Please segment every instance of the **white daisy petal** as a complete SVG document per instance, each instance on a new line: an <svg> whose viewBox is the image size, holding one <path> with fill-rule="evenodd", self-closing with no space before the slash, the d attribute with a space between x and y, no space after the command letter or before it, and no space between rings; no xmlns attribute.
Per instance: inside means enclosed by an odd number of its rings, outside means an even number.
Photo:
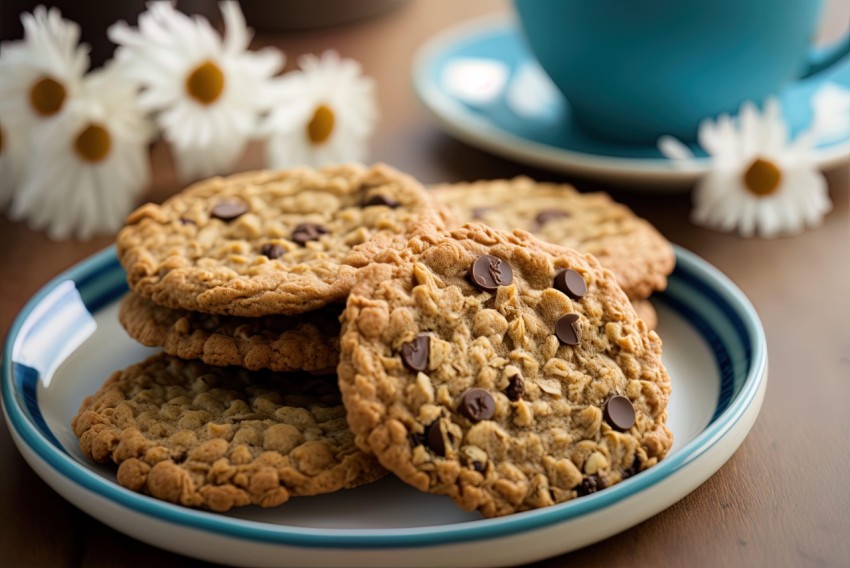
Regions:
<svg viewBox="0 0 850 568"><path fill-rule="evenodd" d="M832 204L829 198L825 181L823 178L810 178L808 184L811 190L801 196L803 202L805 223L809 226L817 226L821 221L824 215L830 212L832 208Z"/></svg>
<svg viewBox="0 0 850 568"><path fill-rule="evenodd" d="M69 237L77 226L77 234L80 240L88 240L92 233L92 219L89 213L95 213L97 205L90 194L94 193L93 182L93 172L91 168L79 168L74 171L75 178L69 181L68 190L65 195L70 195L63 214L54 220L52 224L48 226L48 235L53 230L53 239L63 240Z"/></svg>
<svg viewBox="0 0 850 568"><path fill-rule="evenodd" d="M657 145L660 152L667 158L675 160L687 160L695 158L693 152L683 143L677 139L671 136L663 136L659 138Z"/></svg>
<svg viewBox="0 0 850 568"><path fill-rule="evenodd" d="M150 89L146 89L139 94L138 104L144 109L153 111L154 110L166 107L181 96L179 92L174 89L172 85L164 88Z"/></svg>
<svg viewBox="0 0 850 568"><path fill-rule="evenodd" d="M740 225L741 221L746 205L736 204L733 200L726 199L719 202L719 205L715 208L710 210L710 220L712 226L723 231L731 231Z"/></svg>
<svg viewBox="0 0 850 568"><path fill-rule="evenodd" d="M232 0L219 3L223 18L225 30L223 45L224 51L230 54L237 54L246 50L250 42L252 34L246 26L244 16L237 2Z"/></svg>
<svg viewBox="0 0 850 568"><path fill-rule="evenodd" d="M782 228L781 217L776 200L767 198L760 205L756 211L756 223L759 229L760 236L767 238L773 238L779 235Z"/></svg>
<svg viewBox="0 0 850 568"><path fill-rule="evenodd" d="M771 97L765 102L765 106L763 119L759 121L759 125L760 135L757 141L757 146L764 152L769 155L774 155L780 152L787 143L788 131L787 126L783 118L781 106L777 98Z"/></svg>
<svg viewBox="0 0 850 568"><path fill-rule="evenodd" d="M743 155L743 147L735 128L732 118L728 115L722 115L718 118L717 127L717 138L718 144L714 156L723 163L728 163Z"/></svg>
<svg viewBox="0 0 850 568"><path fill-rule="evenodd" d="M711 156L715 155L719 145L718 140L718 134L717 123L709 119L703 119L698 126L697 139L700 146Z"/></svg>
<svg viewBox="0 0 850 568"><path fill-rule="evenodd" d="M797 234L803 230L806 224L805 219L795 200L784 199L777 201L777 207L783 212L784 216L783 233L789 235Z"/></svg>
<svg viewBox="0 0 850 568"><path fill-rule="evenodd" d="M725 205L727 202L727 196L725 191L712 187L707 187L703 190L700 202L698 206L702 213L701 217L706 224L710 218L712 224L717 223L712 219L722 217L727 216L727 209Z"/></svg>
<svg viewBox="0 0 850 568"><path fill-rule="evenodd" d="M19 189L14 195L7 215L13 220L17 221L29 218L30 224L39 228L44 227L52 211L57 208L58 204L45 198L45 194L53 187L57 187L65 183L67 178L62 176L61 165L57 162L49 159L44 161L43 165L37 169L38 173L37 179L33 172L34 168L29 168L23 177ZM42 136L54 137L51 127L49 132L41 133ZM40 217L44 217L43 222Z"/></svg>
<svg viewBox="0 0 850 568"><path fill-rule="evenodd" d="M746 158L754 156L758 147L760 124L759 112L754 103L750 101L746 101L741 106L738 118L739 120L739 141L741 154Z"/></svg>

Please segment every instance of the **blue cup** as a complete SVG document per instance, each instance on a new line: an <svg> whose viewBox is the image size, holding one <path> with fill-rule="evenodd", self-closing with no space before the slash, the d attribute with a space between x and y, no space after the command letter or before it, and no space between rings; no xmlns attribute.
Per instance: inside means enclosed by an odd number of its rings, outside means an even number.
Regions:
<svg viewBox="0 0 850 568"><path fill-rule="evenodd" d="M831 66L850 50L850 36L828 49L815 52L810 48L822 10L822 0L515 0L515 7L524 35L537 60L569 102L577 125L588 134L602 139L632 143L655 143L660 135L669 134L686 141L695 140L698 124L703 118L736 112L743 101L750 100L759 103L793 81Z"/></svg>

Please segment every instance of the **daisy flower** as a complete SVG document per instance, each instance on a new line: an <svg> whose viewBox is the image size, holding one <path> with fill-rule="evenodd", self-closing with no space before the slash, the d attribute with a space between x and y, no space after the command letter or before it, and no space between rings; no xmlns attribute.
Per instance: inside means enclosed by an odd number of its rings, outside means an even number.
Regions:
<svg viewBox="0 0 850 568"><path fill-rule="evenodd" d="M89 66L88 46L78 44L80 33L79 26L62 18L59 10L55 8L47 9L43 6L37 6L32 14L26 13L21 16L24 32L24 40L5 42L0 47L0 119L11 128L28 131L38 124L58 115L71 97L76 93Z"/></svg>
<svg viewBox="0 0 850 568"><path fill-rule="evenodd" d="M694 206L691 217L694 223L722 231L736 231L747 238L756 234L768 238L799 233L806 227L816 227L832 206L824 178L814 165L811 154L813 139L810 134L801 134L792 142L777 99L769 99L762 113L751 102L743 103L736 123L726 114L715 120L708 119L699 124L698 143L709 154L711 161L709 171L697 182L693 196ZM675 159L693 159L693 154L685 145L670 136L659 139L659 150L668 157Z"/></svg>
<svg viewBox="0 0 850 568"><path fill-rule="evenodd" d="M283 54L271 48L253 52L247 50L252 34L236 1L220 2L225 31L222 38L205 18L192 18L176 10L170 2L151 2L146 12L140 15L138 29L132 29L124 21L109 27L108 36L119 46L115 56L124 73L144 86L138 102L144 110L157 113L156 120L175 153L179 173L186 179L209 176L232 168L251 136L255 133L260 116L271 104L269 93L270 79L283 67Z"/></svg>
<svg viewBox="0 0 850 568"><path fill-rule="evenodd" d="M33 136L33 147L38 149L38 162L31 162L10 207L10 218L27 219L32 229L46 229L51 238L61 240L73 234L84 240L96 234L111 234L118 230L135 203L135 199L149 181L148 144L154 131L136 101L138 87L117 74L112 67L88 74L77 96L68 102L66 110Z"/></svg>
<svg viewBox="0 0 850 568"><path fill-rule="evenodd" d="M335 51L327 51L320 57L307 54L298 59L301 70L292 72L279 80L275 105L262 129L270 137L267 144L267 160L272 167L279 168L295 165L319 166L349 161L363 161L366 155L367 141L374 128L377 117L377 107L374 94L374 84L370 78L362 76L359 64L352 59L342 59Z"/></svg>
<svg viewBox="0 0 850 568"><path fill-rule="evenodd" d="M0 208L4 208L11 200L13 195L17 188L26 159L26 139L20 129L12 128L0 121Z"/></svg>

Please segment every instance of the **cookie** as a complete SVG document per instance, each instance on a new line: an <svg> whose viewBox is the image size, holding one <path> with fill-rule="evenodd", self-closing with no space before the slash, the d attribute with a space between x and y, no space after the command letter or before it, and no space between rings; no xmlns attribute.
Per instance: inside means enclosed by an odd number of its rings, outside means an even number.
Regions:
<svg viewBox="0 0 850 568"><path fill-rule="evenodd" d="M357 448L347 424L335 378L305 376L293 381L290 375L255 373L236 368L213 367L160 354L112 375L96 393L86 398L71 424L85 456L99 462L113 461L118 464L117 479L120 485L169 502L224 512L235 506L256 505L269 508L285 503L291 496L320 494L353 487L378 479L386 472L374 459Z"/></svg>
<svg viewBox="0 0 850 568"><path fill-rule="evenodd" d="M658 322L657 313L652 303L648 300L633 300L632 304L638 317L644 321L649 329L655 330Z"/></svg>
<svg viewBox="0 0 850 568"><path fill-rule="evenodd" d="M368 263L371 255L359 246L378 235L404 234L413 223L425 219L438 225L443 221L423 188L412 178L385 166L366 167L349 165L314 170L303 168L281 171L263 171L209 179L194 185L159 205L147 204L132 212L117 239L117 253L133 292L162 306L223 315L256 316L301 314L344 299L353 284L355 269Z"/></svg>
<svg viewBox="0 0 850 568"><path fill-rule="evenodd" d="M266 369L281 372L301 370L320 373L334 372L339 358L339 317L344 306L335 304L298 316L268 316L253 318L233 316L222 316L163 307L130 292L123 300L119 315L120 322L131 337L143 344L152 347L161 347L166 353L185 359L198 359L209 365L242 367L252 370Z"/></svg>
<svg viewBox="0 0 850 568"><path fill-rule="evenodd" d="M605 193L579 193L571 186L562 184L538 183L525 176L509 180L480 181L475 183L442 185L432 191L433 196L451 210L460 223L471 221L484 223L499 230L523 229L532 233L542 240L594 254L605 267L613 271L626 294L633 299L644 299L654 291L664 289L675 262L672 246L649 222L636 216L629 208L614 201Z"/></svg>
<svg viewBox="0 0 850 568"><path fill-rule="evenodd" d="M405 252L379 256L380 263L362 269L343 316L339 378L349 423L360 447L375 454L385 467L418 490L450 496L460 507L491 517L560 503L614 484L659 462L672 446L672 435L666 426L670 380L661 359L661 340L637 315L613 275L592 256L539 241L527 232L502 233L480 224L470 224L446 234L428 231L411 239Z"/></svg>

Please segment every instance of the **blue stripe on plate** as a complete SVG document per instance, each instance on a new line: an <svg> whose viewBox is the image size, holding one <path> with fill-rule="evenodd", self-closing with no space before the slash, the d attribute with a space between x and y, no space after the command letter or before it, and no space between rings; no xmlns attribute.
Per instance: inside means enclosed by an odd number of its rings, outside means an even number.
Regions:
<svg viewBox="0 0 850 568"><path fill-rule="evenodd" d="M13 363L13 375L15 379L16 387L16 391L23 400L24 406L28 412L29 416L47 440L65 454L65 450L48 426L40 410L37 400L37 386L40 378L37 370L31 367L17 363Z"/></svg>
<svg viewBox="0 0 850 568"><path fill-rule="evenodd" d="M97 272L93 272L75 280L78 289L85 305L90 312L94 313L107 306L127 292L129 289L126 282L126 274L115 256L107 259Z"/></svg>
<svg viewBox="0 0 850 568"><path fill-rule="evenodd" d="M685 281L689 286L706 297L711 304L718 308L734 327L740 340L744 347L748 361L752 354L752 344L744 323L738 312L731 307L726 298L719 293L716 288L711 287L703 279L686 269L681 271L677 270L673 273Z"/></svg>
<svg viewBox="0 0 850 568"><path fill-rule="evenodd" d="M506 535L529 531L582 516L612 505L662 481L695 459L718 441L731 429L754 399L766 368L766 352L763 332L756 313L743 295L718 271L691 253L677 248L677 267L670 286L680 286L709 299L714 310L732 324L736 337L728 339L746 345L748 375L739 384L726 409L693 440L657 465L604 491L548 508L492 519L485 519L443 526L385 530L355 529L323 529L282 526L243 520L173 505L129 491L87 469L65 453L55 451L56 440L42 420L33 419L40 414L36 403L32 420L15 403L11 378L16 374L11 365L13 345L22 323L44 296L59 283L70 278L87 289L88 305L106 305L106 298L120 295L123 284L115 281L115 274L121 274L113 247L98 254L56 278L33 298L14 322L5 345L2 364L2 394L10 420L17 433L37 455L63 476L87 489L131 510L163 521L244 540L313 548L391 548L431 546L491 539ZM724 343L706 338L712 349ZM703 314L694 313L683 316L702 320ZM663 301L669 301L668 294L662 294ZM709 323L704 321L703 329L710 329Z"/></svg>

